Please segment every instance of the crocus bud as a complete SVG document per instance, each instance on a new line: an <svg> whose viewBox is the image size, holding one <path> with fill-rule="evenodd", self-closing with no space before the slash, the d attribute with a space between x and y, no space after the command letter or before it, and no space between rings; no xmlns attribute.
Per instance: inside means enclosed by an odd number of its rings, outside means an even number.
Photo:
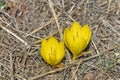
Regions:
<svg viewBox="0 0 120 80"><path fill-rule="evenodd" d="M56 38L52 36L52 38L51 36L48 40L44 39L42 40L40 53L42 57L44 60L45 61L49 64L53 66L57 65L64 57L65 53L64 44L64 42L58 42Z"/></svg>
<svg viewBox="0 0 120 80"><path fill-rule="evenodd" d="M75 60L80 53L86 48L90 40L91 36L91 31L88 25L84 25L82 28L78 22L74 22L71 27L72 28L66 28L64 31L64 41L67 48L72 52L73 56L72 60Z"/></svg>

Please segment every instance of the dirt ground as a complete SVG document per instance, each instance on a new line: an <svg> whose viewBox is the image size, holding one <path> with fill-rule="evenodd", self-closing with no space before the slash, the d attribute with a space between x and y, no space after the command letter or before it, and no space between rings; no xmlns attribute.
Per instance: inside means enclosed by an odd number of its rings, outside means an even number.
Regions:
<svg viewBox="0 0 120 80"><path fill-rule="evenodd" d="M0 80L120 80L120 0L0 0ZM66 53L64 58L62 61L63 65L58 68L51 67L51 66L46 63L45 62L40 55L41 40L44 38L48 38L53 35L54 36L60 41L60 33L64 34L63 33L66 27L70 27L72 23L72 22L77 21L81 24L82 27L85 23L89 25L92 32L92 37L90 43L87 48L84 52L85 53L89 53L76 59L75 62L71 63L71 56L72 58L71 52L66 50ZM51 5L52 7L49 6Z"/></svg>

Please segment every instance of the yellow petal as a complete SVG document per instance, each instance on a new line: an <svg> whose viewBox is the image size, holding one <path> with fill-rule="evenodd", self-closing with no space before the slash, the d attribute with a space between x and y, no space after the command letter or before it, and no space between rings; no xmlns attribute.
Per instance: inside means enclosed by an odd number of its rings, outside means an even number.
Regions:
<svg viewBox="0 0 120 80"><path fill-rule="evenodd" d="M64 41L66 45L67 46L68 46L67 39L67 34L69 29L67 28L65 28L64 33Z"/></svg>
<svg viewBox="0 0 120 80"><path fill-rule="evenodd" d="M50 46L55 47L56 47L56 46L58 43L57 39L55 37L51 36L48 40L48 46L52 47Z"/></svg>
<svg viewBox="0 0 120 80"><path fill-rule="evenodd" d="M71 33L70 29L66 28L64 32L64 40L67 47L70 47L72 44L71 37Z"/></svg>
<svg viewBox="0 0 120 80"><path fill-rule="evenodd" d="M47 41L44 39L43 38L41 45L41 52L40 53L43 58L46 62L50 64L49 55L47 49L46 51L47 47Z"/></svg>
<svg viewBox="0 0 120 80"><path fill-rule="evenodd" d="M60 42L57 47L58 47L57 50L56 59L58 64L62 59L63 59L65 54L64 43L62 42Z"/></svg>
<svg viewBox="0 0 120 80"><path fill-rule="evenodd" d="M53 66L54 66L60 62L63 58L65 53L64 47L64 43L63 42L59 43L58 42L56 38L52 36L52 37L49 38L47 42L44 38L42 41L41 46L41 54L40 52L41 55L44 60L45 61L49 64Z"/></svg>
<svg viewBox="0 0 120 80"><path fill-rule="evenodd" d="M81 34L84 34L82 35L86 41L86 46L87 46L90 40L91 36L91 31L88 25L84 25L81 30Z"/></svg>
<svg viewBox="0 0 120 80"><path fill-rule="evenodd" d="M72 46L72 49L73 53L77 55L80 54L81 51L84 50L84 45L85 47L86 42L83 38L79 38L75 40Z"/></svg>
<svg viewBox="0 0 120 80"><path fill-rule="evenodd" d="M74 58L75 59L74 55L75 56L77 57L82 51L83 51L86 44L86 40L85 42L84 38L80 37L76 39L75 40L72 45L70 49L72 53Z"/></svg>
<svg viewBox="0 0 120 80"><path fill-rule="evenodd" d="M71 29L72 31L76 31L80 29L81 27L79 23L77 22L73 22L72 27L71 25Z"/></svg>
<svg viewBox="0 0 120 80"><path fill-rule="evenodd" d="M52 38L51 36L48 40L48 43L47 47L49 48L45 49L50 52L48 52L49 56L50 63L53 67L55 65L56 59L56 53L58 42L56 38L52 36Z"/></svg>
<svg viewBox="0 0 120 80"><path fill-rule="evenodd" d="M73 22L73 23L70 29L68 28L65 29L64 34L64 38L65 44L70 51L71 51L73 55L73 59L77 59L76 58L81 52L82 51L85 49L89 42L91 37L91 33L90 29L88 25L84 25L82 28L78 22Z"/></svg>
<svg viewBox="0 0 120 80"><path fill-rule="evenodd" d="M81 28L80 24L77 22L73 22L73 23L70 30L71 30L72 36L73 34L75 38L76 37Z"/></svg>
<svg viewBox="0 0 120 80"><path fill-rule="evenodd" d="M52 63L50 63L53 67L56 63L56 49L52 48L54 49L51 48L51 53L49 54L50 58L50 62Z"/></svg>

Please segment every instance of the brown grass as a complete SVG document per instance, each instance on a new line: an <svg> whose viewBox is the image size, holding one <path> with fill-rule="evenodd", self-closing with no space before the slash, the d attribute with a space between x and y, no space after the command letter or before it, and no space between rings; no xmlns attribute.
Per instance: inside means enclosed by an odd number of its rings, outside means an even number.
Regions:
<svg viewBox="0 0 120 80"><path fill-rule="evenodd" d="M0 7L0 80L120 80L120 4L119 6L120 2L119 0L12 0L6 0L6 4L1 6ZM88 24L89 24L90 27L92 31L92 38L87 50L85 50L85 56L80 56L76 61L71 63L70 60L71 55L69 51L67 51L67 53L64 58L62 62L64 63L64 67L58 68L53 68L49 65L45 63L39 54L41 41L42 38L48 38L52 35L54 35L58 40L62 40L62 35L65 27L70 27L73 21L78 21L81 25ZM9 8L6 9L5 5L7 5Z"/></svg>

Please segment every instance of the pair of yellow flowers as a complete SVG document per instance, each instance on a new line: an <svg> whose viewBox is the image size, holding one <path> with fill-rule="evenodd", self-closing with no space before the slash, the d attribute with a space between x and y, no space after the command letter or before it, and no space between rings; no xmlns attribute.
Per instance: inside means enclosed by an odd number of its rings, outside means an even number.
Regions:
<svg viewBox="0 0 120 80"><path fill-rule="evenodd" d="M75 60L80 53L86 48L90 40L91 36L91 31L88 25L84 25L82 28L78 22L73 22L72 26L70 27L72 28L66 28L64 31L64 42L58 42L58 40L54 37L53 36L48 39L49 40L43 39L41 43L41 48L40 53L43 59L49 64L53 66L57 65L64 57L65 53L64 44L65 42L66 47L71 51L73 55L72 60Z"/></svg>

